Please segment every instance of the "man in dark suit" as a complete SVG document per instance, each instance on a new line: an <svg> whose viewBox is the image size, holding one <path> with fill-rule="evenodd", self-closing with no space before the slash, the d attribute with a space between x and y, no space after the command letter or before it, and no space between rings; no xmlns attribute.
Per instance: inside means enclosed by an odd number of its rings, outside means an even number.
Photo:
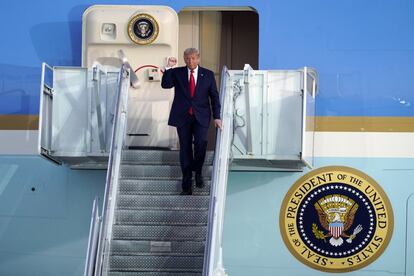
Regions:
<svg viewBox="0 0 414 276"><path fill-rule="evenodd" d="M200 59L198 50L194 48L189 48L184 51L184 59L186 66L180 67L172 68L176 63L176 58L169 58L166 69L163 75L161 86L164 88L175 88L175 93L169 118L168 125L176 126L180 145L180 163L183 176L182 181L182 195L192 195L192 171L195 171L195 179L197 187L203 187L202 168L206 154L207 142L207 133L211 117L211 110L213 115L215 126L221 128L220 109L219 95L216 87L216 83L213 72L207 69L198 66ZM192 145L194 140L194 156Z"/></svg>

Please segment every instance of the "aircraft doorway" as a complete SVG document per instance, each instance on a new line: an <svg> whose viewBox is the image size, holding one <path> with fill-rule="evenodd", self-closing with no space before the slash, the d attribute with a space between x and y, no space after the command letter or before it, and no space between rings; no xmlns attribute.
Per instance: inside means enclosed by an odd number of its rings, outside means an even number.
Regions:
<svg viewBox="0 0 414 276"><path fill-rule="evenodd" d="M186 48L194 47L199 49L201 58L200 65L213 71L215 75L217 86L220 92L220 76L222 68L225 64L229 69L243 69L244 64L250 64L253 69L258 69L258 57L259 17L257 12L249 7L219 7L213 8L194 7L190 8L186 8L179 12L179 29L178 66L184 66L182 54ZM208 135L208 150L214 150L215 130L211 123Z"/></svg>

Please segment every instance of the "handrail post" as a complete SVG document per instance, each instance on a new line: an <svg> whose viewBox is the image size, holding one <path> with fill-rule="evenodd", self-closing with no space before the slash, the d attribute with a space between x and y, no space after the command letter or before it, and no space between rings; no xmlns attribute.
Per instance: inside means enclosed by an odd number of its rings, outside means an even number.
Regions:
<svg viewBox="0 0 414 276"><path fill-rule="evenodd" d="M95 197L92 210L90 226L89 237L87 251L87 255L85 265L85 269L84 276L92 276L94 272L94 267L96 256L99 234L100 219L99 216L98 197Z"/></svg>
<svg viewBox="0 0 414 276"><path fill-rule="evenodd" d="M99 147L101 152L105 151L105 137L103 126L102 114L101 101L100 95L101 93L101 71L99 67L95 65L92 69L92 75L93 73L92 79L94 83L93 90L92 88L93 94L93 98L95 102L95 116L97 120L98 135L99 141Z"/></svg>
<svg viewBox="0 0 414 276"><path fill-rule="evenodd" d="M252 68L251 69L250 65L246 64L243 69L243 73L244 79L243 77L244 84L245 94L244 92L246 103L246 116L247 128L246 126L247 135L246 133L247 139L247 154L250 155L253 153L252 142L251 126L250 105L250 90L249 86L250 82L250 76Z"/></svg>

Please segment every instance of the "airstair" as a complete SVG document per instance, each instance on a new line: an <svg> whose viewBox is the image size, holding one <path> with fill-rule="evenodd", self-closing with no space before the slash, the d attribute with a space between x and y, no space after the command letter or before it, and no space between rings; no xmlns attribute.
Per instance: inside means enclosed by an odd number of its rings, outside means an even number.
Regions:
<svg viewBox="0 0 414 276"><path fill-rule="evenodd" d="M171 275L212 275L224 271L222 267L220 242L224 205L232 130L232 115L230 98L222 91L222 103L223 109L222 116L225 127L223 131L218 130L215 152L211 151L207 152L203 174L205 184L203 188L193 187L193 194L189 196L178 195L181 191L181 171L179 163L179 152L173 150L129 149L125 146L127 115L127 96L129 79L124 76L128 74L123 67L120 72L118 97L116 107L108 165L108 172L102 214L99 215L97 201L95 201L92 218L87 260L85 268L85 275ZM225 88L227 69L223 72L222 85Z"/></svg>
<svg viewBox="0 0 414 276"><path fill-rule="evenodd" d="M203 173L205 177L206 186L202 189L193 187L194 194L190 196L180 196L181 188L181 172L178 160L178 151L154 151L124 150L122 154L116 204L109 253L109 275L123 275L127 272L133 272L133 275L202 275L208 219L213 153L209 151Z"/></svg>
<svg viewBox="0 0 414 276"><path fill-rule="evenodd" d="M213 153L208 153L203 175L206 176L206 186L202 189L193 187L194 193L190 196L180 196L181 188L181 174L177 151L153 151L123 150L121 159L118 192L109 251L109 275L123 275L127 272L134 272L134 275L179 275L201 275L207 229Z"/></svg>
<svg viewBox="0 0 414 276"><path fill-rule="evenodd" d="M181 196L181 174L178 151L148 147L131 147L128 143L128 105L131 72L126 64L117 69L66 67L53 67L43 64L41 90L39 152L43 157L58 164L64 164L74 169L107 169L106 183L101 212L98 199L94 200L85 270L85 275L189 275L218 276L225 275L222 258L222 239L228 170L297 171L313 163L314 101L317 79L314 71L307 68L292 70L255 71L247 64L243 70L228 70L224 68L222 72L220 97L222 109L223 130L217 130L215 150L207 154L203 174L206 184L204 188L193 187L193 196Z"/></svg>
<svg viewBox="0 0 414 276"><path fill-rule="evenodd" d="M222 72L220 97L222 109L223 130L217 130L215 150L207 154L203 174L206 184L204 188L193 187L193 196L181 196L181 174L178 151L151 147L132 147L128 145L128 105L131 72L126 64L117 69L66 67L51 67L43 63L41 91L39 153L46 158L58 164L64 164L74 169L107 169L106 183L101 212L97 198L94 202L84 275L189 275L218 276L225 275L222 258L222 239L228 170L296 171L312 164L313 156L314 99L316 88L315 72L307 68L292 70L255 71L247 64L243 70L228 70L224 68Z"/></svg>

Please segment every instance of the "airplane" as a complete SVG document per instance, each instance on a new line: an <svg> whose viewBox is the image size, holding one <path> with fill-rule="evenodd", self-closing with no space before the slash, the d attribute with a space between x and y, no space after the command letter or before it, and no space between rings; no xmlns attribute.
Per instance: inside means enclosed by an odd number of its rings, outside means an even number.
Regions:
<svg viewBox="0 0 414 276"><path fill-rule="evenodd" d="M412 13L414 6L410 1L333 2L329 1L196 1L121 2L71 1L57 3L48 1L3 3L0 12L4 27L0 61L0 208L1 212L0 275L241 275L314 275L340 273L347 275L414 275L414 242L413 149L414 115L410 65L413 60ZM176 131L166 123L174 91L161 89L160 82L167 59L175 56L183 66L182 53L188 47L199 48L202 65L215 73L222 103L223 130L209 130L209 146L204 173L207 185L190 196L180 196L180 173Z"/></svg>

